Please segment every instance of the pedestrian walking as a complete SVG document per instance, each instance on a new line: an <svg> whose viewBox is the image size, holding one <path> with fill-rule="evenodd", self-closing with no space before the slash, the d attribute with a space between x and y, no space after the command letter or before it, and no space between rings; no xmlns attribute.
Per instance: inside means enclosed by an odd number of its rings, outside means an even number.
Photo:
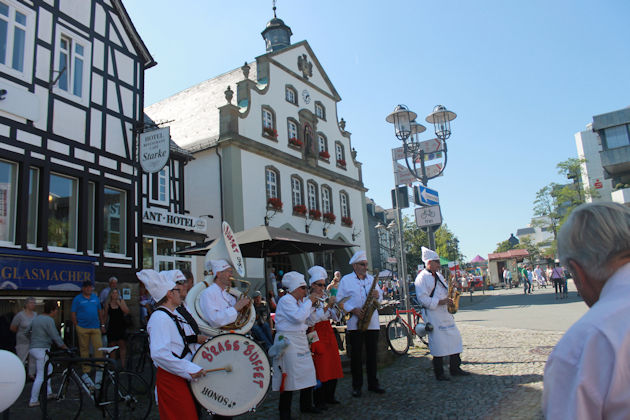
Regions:
<svg viewBox="0 0 630 420"><path fill-rule="evenodd" d="M44 370L45 364L48 359L46 352L51 348L52 343L63 349L67 349L67 347L61 338L57 329L54 319L58 310L57 301L48 300L44 302L44 313L35 317L30 325L31 333L30 348L29 352L35 361L36 369L36 376L31 391L29 407L35 407L40 405L38 399L44 378ZM50 382L46 383L48 397L52 394ZM49 374L53 371L50 364L47 369Z"/></svg>
<svg viewBox="0 0 630 420"><path fill-rule="evenodd" d="M29 377L32 381L34 379L36 370L35 361L29 352L30 346L30 335L31 323L37 314L34 309L36 302L34 297L28 297L25 302L23 310L17 313L14 317L10 325L10 330L16 334L16 339L15 350L17 355L24 364L28 366L27 371Z"/></svg>
<svg viewBox="0 0 630 420"><path fill-rule="evenodd" d="M566 333L554 348L545 366L543 398L543 413L547 419L630 419L630 389L627 384L630 373L630 301L627 297L630 293L630 209L618 203L601 202L580 205L572 211L558 234L558 252L562 265L568 267L582 298L590 308Z"/></svg>
<svg viewBox="0 0 630 420"><path fill-rule="evenodd" d="M512 287L512 276L510 270L506 269L505 271L504 278L506 281L506 283L507 287L511 289Z"/></svg>
<svg viewBox="0 0 630 420"><path fill-rule="evenodd" d="M555 300L562 298L563 291L562 291L564 279L564 274L560 264L559 260L555 260L555 267L553 268L550 276L554 286L555 294Z"/></svg>

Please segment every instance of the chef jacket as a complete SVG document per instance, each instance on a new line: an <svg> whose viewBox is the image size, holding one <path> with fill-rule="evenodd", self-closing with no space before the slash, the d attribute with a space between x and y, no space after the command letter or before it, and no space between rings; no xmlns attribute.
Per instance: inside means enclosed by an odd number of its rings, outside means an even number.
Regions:
<svg viewBox="0 0 630 420"><path fill-rule="evenodd" d="M362 280L357 277L356 273L353 272L342 277L337 292L337 301L341 301L345 297L350 296L350 299L344 302L344 311L349 312L355 308L361 309L365 302L373 281L373 277L369 274ZM372 314L371 320L368 326L368 330L380 330L379 315L376 309ZM357 330L358 317L353 314L347 323L347 330ZM382 302L382 290L378 287L374 287L378 294L378 302Z"/></svg>
<svg viewBox="0 0 630 420"><path fill-rule="evenodd" d="M219 328L233 322L237 319L238 313L234 307L236 303L236 298L214 282L199 295L199 303L203 317L211 327Z"/></svg>

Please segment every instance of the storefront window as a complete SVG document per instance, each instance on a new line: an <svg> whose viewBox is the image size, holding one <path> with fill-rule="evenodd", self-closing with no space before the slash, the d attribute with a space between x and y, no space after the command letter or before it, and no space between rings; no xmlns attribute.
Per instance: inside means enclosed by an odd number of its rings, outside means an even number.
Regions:
<svg viewBox="0 0 630 420"><path fill-rule="evenodd" d="M153 250L154 239L149 237L149 238L145 237L143 240L143 269L154 269L154 248Z"/></svg>
<svg viewBox="0 0 630 420"><path fill-rule="evenodd" d="M32 166L29 170L29 179L28 202L27 238L27 243L35 245L37 242L37 230L38 212L39 190L39 169Z"/></svg>
<svg viewBox="0 0 630 420"><path fill-rule="evenodd" d="M168 256L174 255L173 254L173 240L157 239L157 255Z"/></svg>
<svg viewBox="0 0 630 420"><path fill-rule="evenodd" d="M188 241L182 241L169 239L145 237L143 242L145 243L143 260L145 261L144 268L153 268L155 265L159 271L176 269L185 270L191 270L192 264L192 257L184 255L179 255L175 253L194 244ZM155 254L153 254L152 243L155 242ZM151 241L151 246L148 245L148 241ZM148 260L150 254L151 261Z"/></svg>
<svg viewBox="0 0 630 420"><path fill-rule="evenodd" d="M126 252L125 246L126 228L125 218L126 210L126 192L105 187L104 192L104 251L121 254Z"/></svg>
<svg viewBox="0 0 630 420"><path fill-rule="evenodd" d="M50 176L49 203L48 238L48 245L50 246L76 249L77 208L77 181L76 179L52 173Z"/></svg>

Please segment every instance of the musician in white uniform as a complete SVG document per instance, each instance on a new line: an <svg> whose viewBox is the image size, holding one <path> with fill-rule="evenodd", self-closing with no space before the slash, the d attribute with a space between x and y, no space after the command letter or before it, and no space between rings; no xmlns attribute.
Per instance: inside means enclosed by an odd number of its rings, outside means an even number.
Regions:
<svg viewBox="0 0 630 420"><path fill-rule="evenodd" d="M316 373L306 335L307 326L306 321L311 314L313 305L322 295L321 290L315 291L307 298L307 287L303 274L293 271L283 275L282 286L289 292L278 302L275 316L276 332L274 346L278 346L281 340L288 340L288 346L281 355L273 358L274 372L272 380L272 389L280 392L279 406L280 420L291 419L291 411L292 391L300 389L300 408L302 412L309 412L318 413L322 410L313 407L312 396L312 389L316 384Z"/></svg>
<svg viewBox="0 0 630 420"><path fill-rule="evenodd" d="M225 260L221 259L210 261L215 278L213 284L206 288L199 296L199 303L203 318L207 321L209 325L215 328L219 328L234 322L237 318L239 311L250 304L250 299L244 295L238 300L225 290L231 285L231 279L233 272L233 267Z"/></svg>
<svg viewBox="0 0 630 420"><path fill-rule="evenodd" d="M425 322L433 324L433 329L429 334L429 349L433 357L433 366L436 379L440 381L450 380L444 373L443 358L448 355L450 359L450 376L466 376L470 374L460 368L461 361L460 356L463 347L460 333L456 325L453 315L448 312L447 304L453 302L448 296L448 284L440 272L440 260L437 253L422 246L422 259L427 267L418 274L415 281L416 295L423 307L422 311Z"/></svg>
<svg viewBox="0 0 630 420"><path fill-rule="evenodd" d="M181 304L181 299L175 283L154 270L142 270L136 274L153 298L157 303L157 308L152 314L147 325L147 330L149 334L151 358L157 367L156 380L156 387L160 420L198 419L197 409L188 385L188 381L201 377L204 373L201 367L191 362L192 357L198 348L198 344L186 344L186 336L195 334L189 324L176 312L176 308Z"/></svg>
<svg viewBox="0 0 630 420"><path fill-rule="evenodd" d="M555 347L548 359L544 372L543 411L547 419L559 420L570 419L630 419L630 411L630 304L630 208L618 203L601 202L580 205L572 211L558 234L558 252L562 265L568 268L580 295L590 309L575 323L571 326Z"/></svg>
<svg viewBox="0 0 630 420"><path fill-rule="evenodd" d="M359 331L357 327L358 320L363 317L363 307L373 282L373 277L367 273L368 262L365 251L357 251L348 263L353 266L353 272L342 277L337 293L337 301L341 301L346 297L351 297L343 305L345 311L353 314L347 323L347 340L350 346L351 368L352 377L353 397L360 397L363 380L363 346L366 350L366 363L368 390L379 394L385 393L384 389L380 387L377 377L377 346L380 329L379 315L377 310L373 311L368 327L366 331ZM380 303L382 299L382 290L376 286L372 292L374 299Z"/></svg>

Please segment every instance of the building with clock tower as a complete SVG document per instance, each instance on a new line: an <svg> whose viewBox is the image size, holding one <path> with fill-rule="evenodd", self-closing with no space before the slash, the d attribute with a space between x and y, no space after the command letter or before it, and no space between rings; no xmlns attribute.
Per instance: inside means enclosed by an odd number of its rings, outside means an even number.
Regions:
<svg viewBox="0 0 630 420"><path fill-rule="evenodd" d="M369 251L365 189L362 179L362 169L344 120L337 117L337 103L342 100L307 41L291 44L292 30L274 13L274 18L268 22L262 33L267 52L240 67L203 82L148 107L145 112L154 120L172 120L170 126L172 139L195 157L186 167L186 207L194 214L212 214L208 230L211 239L219 236L221 219L227 221L236 232L265 224L290 230L344 241ZM314 264L322 265L331 273L336 270L350 272L348 261L355 248L293 256L274 255L268 261L277 271L297 270L303 273ZM247 278L263 281L264 269L262 259L247 259Z"/></svg>

